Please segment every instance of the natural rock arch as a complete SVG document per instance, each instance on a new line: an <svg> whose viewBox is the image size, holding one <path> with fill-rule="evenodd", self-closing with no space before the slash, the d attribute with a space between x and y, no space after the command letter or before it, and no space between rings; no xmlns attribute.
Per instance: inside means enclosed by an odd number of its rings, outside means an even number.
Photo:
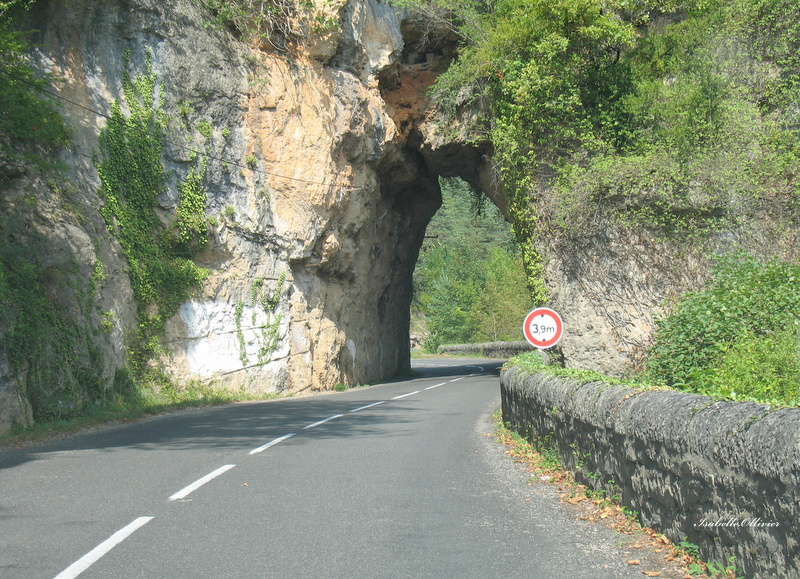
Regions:
<svg viewBox="0 0 800 579"><path fill-rule="evenodd" d="M408 14L374 0L323 3L340 25L305 41L287 54L248 45L225 27L208 26L213 15L199 3L188 0L117 0L99 3L82 0L69 3L39 2L30 13L38 64L63 80L54 88L63 100L62 112L73 131L72 145L62 154L75 192L71 205L40 215L43 230L60 231L59 219L91 241L77 258L79 271L90 273L102 260L105 278L94 290L96 307L115 323L113 331L89 338L108 364L105 388L113 388L114 369L126 365L125 352L136 334L137 314L131 297L127 262L99 214L98 175L92 160L112 102L124 103L122 81L128 61L131 75L141 74L148 60L158 81L157 104L168 122L163 162L168 175L167 190L154 199L156 213L167 222L175 214L181 183L200 157L206 159L205 186L210 242L196 260L211 272L168 323L161 359L154 361L180 382L195 379L262 392L331 388L338 383L357 384L388 378L409 369L409 315L412 274L427 224L441 203L438 176L460 176L502 206L488 143L468 144L466 136L445 139L437 131L425 92L454 54L455 40L448 31L424 31ZM8 377L0 389L8 393L24 392L24 376ZM40 187L36 192L55 206L71 203ZM54 248L71 244L70 239L50 235ZM9 414L24 413L25 403Z"/></svg>

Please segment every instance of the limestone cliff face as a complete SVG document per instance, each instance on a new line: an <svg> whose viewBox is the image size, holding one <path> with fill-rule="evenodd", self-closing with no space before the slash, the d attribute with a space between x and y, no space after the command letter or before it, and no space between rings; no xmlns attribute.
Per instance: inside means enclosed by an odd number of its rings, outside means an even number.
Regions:
<svg viewBox="0 0 800 579"><path fill-rule="evenodd" d="M189 0L76 0L39 2L31 16L38 63L65 80L56 89L65 100L62 110L73 133L72 145L62 154L81 207L67 219L41 210L41 231L62 245L82 245L69 256L85 281L101 256L106 271L98 288L94 319L101 310L115 325L97 342L108 368L105 381L109 387L116 369L124 365L126 344L135 329L136 314L124 256L100 216L99 178L92 159L113 101L122 102L122 77L128 59L134 75L142 72L148 58L158 80L157 101L169 120L163 161L169 176L168 190L157 198L157 212L166 219L176 211L179 182L187 176L197 153L206 156L206 214L213 226L212 239L197 261L211 273L168 323L161 365L179 381L200 379L255 391L294 391L331 388L338 383L364 383L396 375L409 367L408 331L412 273L426 225L441 203L437 176L459 174L475 183L487 179L486 148L441 142L425 124L424 92L447 56L414 37L403 13L371 0L319 4L336 25L307 38L287 53L261 49L238 40L231 30L208 25L213 16L200 3ZM25 420L24 375L14 376L2 362L4 423Z"/></svg>
<svg viewBox="0 0 800 579"><path fill-rule="evenodd" d="M196 379L257 392L331 389L336 383L359 384L391 377L409 368L408 331L412 273L427 224L441 203L438 176L458 176L486 193L501 209L506 209L500 181L491 162L492 146L466 131L481 124L481 110L464 111L460 124L442 131L424 96L454 52L456 38L375 0L320 1L318 9L331 26L309 34L283 52L241 41L230 29L210 24L214 17L196 0L51 0L36 4L29 27L36 30L36 62L65 80L55 88L65 100L61 108L74 137L63 155L69 186L67 193L24 170L2 199L4 212L19 219L18 241L43 256L44 270L53 272L52 295L82 330L85 364L99 369L99 388L112 388L136 330L137 316L127 261L100 214L99 178L92 158L113 102L123 103L123 75L129 60L132 75L141 74L148 59L157 78L157 102L168 120L163 162L169 176L167 190L156 198L156 211L165 221L175 214L180 186L200 154L207 159L205 213L212 225L210 242L196 261L211 272L168 323L159 365L180 382ZM562 347L568 364L620 374L634 362L651 335L653 309L670 291L697 286L700 268L674 267L689 260L678 250L668 255L644 233L598 230L592 240L543 245L553 302L569 325ZM30 405L25 388L27 368L14 368L0 346L0 429L30 421ZM0 339L14 322L0 315Z"/></svg>
<svg viewBox="0 0 800 579"><path fill-rule="evenodd" d="M567 367L593 370L613 376L623 376L640 367L652 339L656 316L662 313L665 303L682 292L700 287L708 274L710 263L709 257L716 240L711 240L703 247L683 247L674 243L666 243L648 230L621 227L607 224L598 224L596 231L582 236L540 240L539 246L546 259L545 275L550 293L550 305L561 314L565 327L564 335L558 346L558 353Z"/></svg>

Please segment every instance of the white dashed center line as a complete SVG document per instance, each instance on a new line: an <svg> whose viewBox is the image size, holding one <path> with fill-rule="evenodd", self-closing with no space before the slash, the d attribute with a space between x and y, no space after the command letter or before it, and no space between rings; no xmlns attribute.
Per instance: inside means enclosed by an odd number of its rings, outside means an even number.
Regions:
<svg viewBox="0 0 800 579"><path fill-rule="evenodd" d="M391 400L398 400L408 396L411 396L419 393L420 392L419 390L417 391L411 392L401 395L391 398Z"/></svg>
<svg viewBox="0 0 800 579"><path fill-rule="evenodd" d="M363 406L350 410L351 413L356 412L370 408L385 403L385 401L378 401L380 402L376 402Z"/></svg>
<svg viewBox="0 0 800 579"><path fill-rule="evenodd" d="M445 382L430 386L425 388L425 390L429 390L442 386L446 384L446 382Z"/></svg>
<svg viewBox="0 0 800 579"><path fill-rule="evenodd" d="M231 469L237 465L229 464L221 467L201 478L169 497L169 500L173 501L184 498L189 495L189 494L203 485Z"/></svg>
<svg viewBox="0 0 800 579"><path fill-rule="evenodd" d="M56 579L74 579L134 532L154 518L153 516L144 516L138 518L114 534L71 565L54 578ZM201 478L169 497L170 501L182 499L205 484L236 466L232 463L221 467ZM249 451L250 455L257 454L296 435L298 433L288 433ZM337 414L305 426L304 430L311 429L336 419L341 418L344 414ZM359 412L386 403L385 399L349 410L350 413ZM426 387L424 390L431 390L452 382L456 382L466 377L477 375L476 373ZM420 393L420 389L393 397L391 400L399 400Z"/></svg>
<svg viewBox="0 0 800 579"><path fill-rule="evenodd" d="M55 579L73 579L88 569L94 563L106 554L113 548L124 540L139 528L154 518L153 516L144 516L136 519L132 522L112 535L55 577Z"/></svg>
<svg viewBox="0 0 800 579"><path fill-rule="evenodd" d="M308 425L304 427L305 430L310 429L330 421L339 418L343 416L342 414L338 414L333 416L332 416L319 421Z"/></svg>
<svg viewBox="0 0 800 579"><path fill-rule="evenodd" d="M259 453L295 435L297 433L289 433L273 440L250 451L248 454L251 455Z"/></svg>

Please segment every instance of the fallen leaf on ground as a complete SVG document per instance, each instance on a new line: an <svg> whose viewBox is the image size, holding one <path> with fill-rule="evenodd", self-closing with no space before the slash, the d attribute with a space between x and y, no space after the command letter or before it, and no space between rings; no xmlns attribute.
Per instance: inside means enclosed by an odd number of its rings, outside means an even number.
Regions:
<svg viewBox="0 0 800 579"><path fill-rule="evenodd" d="M630 565L640 565L642 561L638 560L634 559L635 560L629 560L627 563Z"/></svg>

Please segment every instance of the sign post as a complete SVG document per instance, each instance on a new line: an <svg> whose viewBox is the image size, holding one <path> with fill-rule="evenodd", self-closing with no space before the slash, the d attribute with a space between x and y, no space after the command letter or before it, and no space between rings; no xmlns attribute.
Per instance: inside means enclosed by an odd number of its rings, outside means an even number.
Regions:
<svg viewBox="0 0 800 579"><path fill-rule="evenodd" d="M523 324L523 332L527 341L537 348L544 349L554 346L560 339L563 333L563 323L559 314L551 309L543 307L539 307L530 312L526 317Z"/></svg>

